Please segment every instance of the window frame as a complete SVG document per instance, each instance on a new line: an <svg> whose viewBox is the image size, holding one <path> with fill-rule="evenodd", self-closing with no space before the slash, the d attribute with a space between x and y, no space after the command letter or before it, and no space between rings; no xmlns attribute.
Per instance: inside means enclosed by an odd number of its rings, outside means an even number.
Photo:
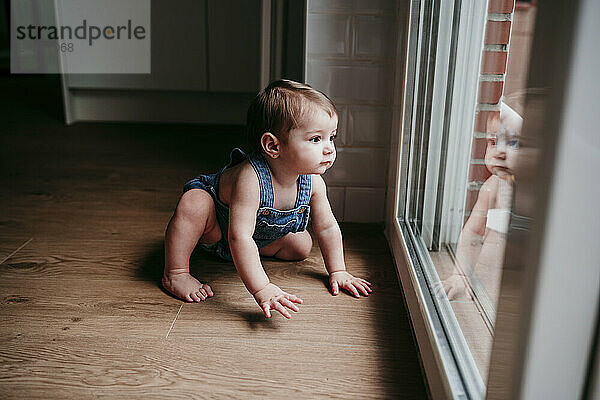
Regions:
<svg viewBox="0 0 600 400"><path fill-rule="evenodd" d="M398 270L400 281L410 281L411 292L409 308L418 309L420 322L415 328L419 345L432 351L423 360L425 369L437 369L435 375L442 381L428 382L433 397L468 398L484 398L485 386L448 300L430 295L429 282L440 281L428 251L428 247L438 249L441 241L451 235L447 226L458 218L463 219L469 160L477 97L478 81L487 11L487 3L474 0L435 0L423 1L413 0L410 5L403 93L401 130L398 148L393 150L390 159L398 162L389 168L396 168L397 175L391 171L390 175L398 177L391 192L395 197L390 201L397 207L389 209L386 231L396 260L404 258L406 266ZM439 181L426 179L426 169L432 167L437 171L437 180L443 180L443 187L457 187L456 178L460 182L459 189L450 192L443 190L433 193ZM455 165L461 162L465 168L457 178L454 173L450 178L445 173L446 162ZM424 40L428 40L428 55L433 55L434 62L423 56ZM423 224L428 227L426 243L415 233L421 233ZM462 137L451 136L450 132L470 132ZM430 142L430 129L436 129L434 140ZM457 68L456 59L469 59ZM419 212L427 217L427 221L417 219ZM417 192L422 185L424 192L419 199ZM426 82L420 81L424 73L428 73ZM420 181L412 178L418 173ZM423 160L429 164L423 169ZM454 233L457 239L461 229ZM466 54L478 56L470 59ZM416 138L419 133L426 138ZM427 63L419 66L419 61ZM431 36L424 37L424 32Z"/></svg>

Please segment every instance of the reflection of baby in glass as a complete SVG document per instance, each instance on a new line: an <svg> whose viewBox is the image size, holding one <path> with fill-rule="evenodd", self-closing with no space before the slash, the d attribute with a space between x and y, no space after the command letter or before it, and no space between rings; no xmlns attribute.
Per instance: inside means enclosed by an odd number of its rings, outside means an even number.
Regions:
<svg viewBox="0 0 600 400"><path fill-rule="evenodd" d="M519 144L519 136L523 120L520 115L503 102L501 106L500 117L488 121L488 131L497 132L496 138L488 138L485 159L486 166L492 174L484 183L479 191L477 200L462 230L457 244L456 253L457 264L452 275L435 286L437 295L446 293L449 299L454 299L464 294L470 298L469 283L475 269L494 304L497 298L503 260L512 201L514 176L513 175Z"/></svg>

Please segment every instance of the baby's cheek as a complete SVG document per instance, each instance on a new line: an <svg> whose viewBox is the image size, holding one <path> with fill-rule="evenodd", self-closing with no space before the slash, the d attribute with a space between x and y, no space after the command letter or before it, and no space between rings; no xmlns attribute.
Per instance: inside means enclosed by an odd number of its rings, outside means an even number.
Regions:
<svg viewBox="0 0 600 400"><path fill-rule="evenodd" d="M507 149L507 163L512 164L508 167L513 166L516 161L516 157L517 159L518 155L517 151L513 149L509 149L508 151Z"/></svg>

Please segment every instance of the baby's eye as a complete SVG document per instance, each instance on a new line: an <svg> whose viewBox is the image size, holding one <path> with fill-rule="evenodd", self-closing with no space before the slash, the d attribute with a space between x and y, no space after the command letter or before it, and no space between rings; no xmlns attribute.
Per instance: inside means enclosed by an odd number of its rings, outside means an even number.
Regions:
<svg viewBox="0 0 600 400"><path fill-rule="evenodd" d="M518 139L512 139L507 142L508 146L514 148L514 149L518 149L519 147L519 143Z"/></svg>
<svg viewBox="0 0 600 400"><path fill-rule="evenodd" d="M309 141L316 143L320 142L321 138L320 136L316 136L311 138L310 137Z"/></svg>
<svg viewBox="0 0 600 400"><path fill-rule="evenodd" d="M330 140L331 141L333 142L337 137L337 135L331 135Z"/></svg>

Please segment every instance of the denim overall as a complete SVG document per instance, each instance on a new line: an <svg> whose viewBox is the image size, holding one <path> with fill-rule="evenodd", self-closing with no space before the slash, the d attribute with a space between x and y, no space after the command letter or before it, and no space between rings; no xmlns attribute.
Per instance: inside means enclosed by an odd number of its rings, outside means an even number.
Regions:
<svg viewBox="0 0 600 400"><path fill-rule="evenodd" d="M274 200L274 194L270 171L267 163L262 154L255 152L247 156L242 150L236 148L231 151L229 164L215 174L200 175L186 183L183 190L184 193L191 189L202 189L209 193L214 201L216 216L222 235L221 241L210 245L198 244L207 251L227 260L232 261L228 238L229 207L220 201L218 197L220 176L226 169L234 166L248 159L255 171L259 181L261 194L259 208L257 212L253 238L259 249L267 245L291 232L304 231L307 226L310 212L311 182L311 175L300 175L298 181L298 189L295 207L289 210L280 210L273 208Z"/></svg>

